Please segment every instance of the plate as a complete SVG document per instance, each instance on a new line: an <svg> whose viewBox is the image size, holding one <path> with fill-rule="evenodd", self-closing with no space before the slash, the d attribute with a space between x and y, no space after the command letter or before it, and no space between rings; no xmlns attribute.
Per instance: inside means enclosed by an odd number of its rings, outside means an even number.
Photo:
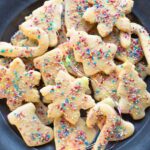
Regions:
<svg viewBox="0 0 150 150"><path fill-rule="evenodd" d="M5 103L5 100L1 100L0 103L0 134L1 132L0 141L0 150L51 150L55 150L54 143L55 142L52 142L44 146L34 148L30 148L26 146L16 128L10 125L9 124L6 117L9 112L9 111ZM121 142L110 143L107 148L107 149L112 150L150 150L150 109L149 109L147 110L146 111L146 116L143 120L139 121L133 121L129 116L125 115L124 114L123 118L132 122L135 126L135 135L130 138ZM41 0L34 2L34 0L27 0L27 1L24 6L22 6L23 2L19 4L18 0L10 0L17 3L18 1L18 6L15 5L15 11L13 15L7 16L8 21L10 16L9 26L8 24L7 26L8 22L1 24L2 28L0 28L0 40L3 41L10 41L10 37L17 31L19 23L23 22L25 16L29 15L32 11L43 4L44 0ZM150 8L150 1L148 0L135 0L134 14L145 27L150 31L150 22L149 18L150 14L150 11L145 11ZM148 86L148 90L150 91L150 77L146 78L146 82ZM0 10L0 14L1 13L5 11ZM10 1L8 0L0 0L3 1ZM0 4L1 6L1 1ZM146 6L144 5L147 4Z"/></svg>

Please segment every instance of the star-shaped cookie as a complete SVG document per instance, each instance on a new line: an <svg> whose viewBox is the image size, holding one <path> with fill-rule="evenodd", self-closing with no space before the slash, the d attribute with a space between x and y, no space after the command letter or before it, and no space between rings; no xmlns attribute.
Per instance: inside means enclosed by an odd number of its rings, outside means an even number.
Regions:
<svg viewBox="0 0 150 150"><path fill-rule="evenodd" d="M150 107L150 95L148 91L146 89L147 87L145 82L139 77L138 73L135 69L135 66L132 64L128 62L127 62L122 66L124 67L120 70L119 79L119 83L117 91L117 93L120 98L119 103L119 107L122 113L129 114L136 120L141 119L145 116L145 109L149 107Z"/></svg>
<svg viewBox="0 0 150 150"><path fill-rule="evenodd" d="M94 35L90 35L83 31L79 31L71 30L68 33L69 38L70 36L70 42L72 43L74 52L74 55L77 62L81 62L83 64L83 68L86 75L88 76L93 75L99 72L103 72L107 74L109 74L114 70L116 66L113 61L114 58L116 53L117 49L116 45L103 42L101 38L98 36Z"/></svg>
<svg viewBox="0 0 150 150"><path fill-rule="evenodd" d="M50 85L41 89L41 92L43 96L47 99L51 100L52 102L48 107L48 116L54 118L59 118L60 116L64 116L64 118L72 124L76 124L79 119L80 115L80 109L88 109L94 106L95 105L95 101L93 100L91 96L85 94L86 92L89 88L89 82L88 78L85 77L79 78L72 80L72 79L69 74L66 73L62 71L60 71L57 76L55 80L56 84L55 86Z"/></svg>
<svg viewBox="0 0 150 150"><path fill-rule="evenodd" d="M33 70L27 71L25 70L25 66L21 59L17 58L10 63L9 68L3 67L5 66L0 66L0 98L6 98L7 100L7 104L10 110L13 110L22 105L24 101L29 102L39 102L39 94L36 88L33 87L37 85L38 85L41 78L41 76L39 72Z"/></svg>
<svg viewBox="0 0 150 150"><path fill-rule="evenodd" d="M113 27L115 26L122 31L126 32L130 31L130 21L125 15L125 14L130 12L133 6L133 0L125 0L127 1L121 0L89 0L87 1L93 5L93 6L87 9L83 16L83 18L87 21L91 23L98 23L97 29L98 29L99 33L103 38L113 31Z"/></svg>

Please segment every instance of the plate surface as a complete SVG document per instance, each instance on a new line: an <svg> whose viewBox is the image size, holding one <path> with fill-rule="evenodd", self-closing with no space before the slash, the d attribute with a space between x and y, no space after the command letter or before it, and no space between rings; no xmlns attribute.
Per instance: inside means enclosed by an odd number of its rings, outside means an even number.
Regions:
<svg viewBox="0 0 150 150"><path fill-rule="evenodd" d="M40 1L32 0L0 0L0 40L3 41L10 41L10 37L17 31L18 25L24 20L24 16L26 16L31 13L34 9L42 5L44 1L45 0L38 0ZM1 132L0 141L0 150L50 150L54 150L54 142L51 143L44 146L34 148L30 148L26 146L16 129L14 127L10 126L6 118L6 117L9 112L7 107L5 103L5 100L1 100L0 103L0 134ZM143 120L139 121L134 121L128 116L123 116L124 119L129 120L133 123L134 123L136 130L134 136L128 139L121 142L115 143L111 143L108 147L108 149L115 150L150 150L150 109L148 109L146 113L146 117ZM150 11L147 10L150 8L150 1L148 0L135 0L135 2L134 13L137 17L148 30L150 31L150 18L149 20L150 12ZM150 91L150 78L146 78L146 82L148 86L148 90ZM6 13L7 11L7 15L1 15ZM9 5L6 4L9 2Z"/></svg>

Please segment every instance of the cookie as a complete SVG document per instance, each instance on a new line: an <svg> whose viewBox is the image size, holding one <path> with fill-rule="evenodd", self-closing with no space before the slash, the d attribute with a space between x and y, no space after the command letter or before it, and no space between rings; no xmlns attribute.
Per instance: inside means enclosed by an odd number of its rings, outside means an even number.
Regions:
<svg viewBox="0 0 150 150"><path fill-rule="evenodd" d="M21 47L26 46L31 47L39 45L38 44L36 40L30 39L23 34L22 31L18 31L11 37L11 41L12 45L19 46Z"/></svg>
<svg viewBox="0 0 150 150"><path fill-rule="evenodd" d="M91 129L87 127L85 122L84 119L80 118L76 124L77 125L73 125L68 122L62 117L63 118L59 118L55 119L54 124L54 132L55 140L56 150L63 150L61 149L68 150L84 150L91 147L91 143L93 142L95 137L96 137L97 131L95 128Z"/></svg>
<svg viewBox="0 0 150 150"><path fill-rule="evenodd" d="M80 77L85 76L85 73L84 72L82 63L80 63L76 61L74 56L73 47L71 43L70 42L66 42L61 45L59 47L63 53L63 62L65 67L70 74L76 77Z"/></svg>
<svg viewBox="0 0 150 150"><path fill-rule="evenodd" d="M46 106L41 102L37 103L35 103L36 111L37 112L35 112L41 122L46 125L50 125L53 121L53 119L52 118L48 118L47 111L48 111L48 107Z"/></svg>
<svg viewBox="0 0 150 150"><path fill-rule="evenodd" d="M102 37L106 37L108 35L113 31L113 27L115 26L120 30L125 32L129 32L130 30L130 21L125 15L131 11L133 6L133 0L125 0L127 1L121 0L115 0L111 1L101 0L92 1L94 0L88 0L88 2L94 6L87 8L85 14L84 12L83 18L87 21L91 23L98 23L98 24L97 28L99 33Z"/></svg>
<svg viewBox="0 0 150 150"><path fill-rule="evenodd" d="M84 20L82 17L84 13L88 7L88 2L85 0L79 1L81 0L65 0L65 22L67 30L67 31L73 28L78 31L89 31L92 27L92 25Z"/></svg>
<svg viewBox="0 0 150 150"><path fill-rule="evenodd" d="M131 32L128 33L128 36L132 36L130 35L133 34L137 35L141 44L141 46L143 50L144 54L148 64L148 68L150 64L150 58L149 60L150 56L150 38L149 34L146 30L145 28L140 25L136 23L131 23ZM122 37L122 40L124 40L126 39ZM130 41L130 37L128 40Z"/></svg>
<svg viewBox="0 0 150 150"><path fill-rule="evenodd" d="M124 38L122 37L119 38L120 34L118 30L114 30L113 33L112 33L103 40L106 42L113 43L117 45L118 48L115 56L116 58L117 59L123 62L129 61L134 64L138 63L144 56L142 46L141 48L141 44L139 40L134 38L131 38L131 42L128 38L129 37ZM121 38L125 43L127 42L125 41L130 41L129 46L127 48L123 48L121 44ZM123 35L123 33L120 35L125 36L125 32ZM127 36L128 36L128 34L126 34ZM125 40L122 39L127 39Z"/></svg>
<svg viewBox="0 0 150 150"><path fill-rule="evenodd" d="M6 98L7 100L7 104L10 110L14 110L15 109L23 104L23 102L39 102L39 95L38 90L34 87L37 85L38 85L41 78L41 76L39 72L33 70L27 71L25 70L25 66L21 59L17 58L10 63L9 68L7 68L4 66L0 66L0 93L1 93L0 97L1 99Z"/></svg>
<svg viewBox="0 0 150 150"><path fill-rule="evenodd" d="M129 62L127 62L122 66L124 67L120 70L119 77L119 83L117 91L118 96L120 97L119 102L119 107L122 113L129 114L131 115L134 120L138 120L143 118L145 115L145 109L149 107L150 105L150 95L146 89L147 87L145 82L139 77L138 73L135 69L135 66Z"/></svg>
<svg viewBox="0 0 150 150"><path fill-rule="evenodd" d="M5 42L0 42L0 54L1 56L10 57L35 57L41 55L45 52L47 51L49 42L48 37L48 36L45 31L37 27L29 26L31 25L27 22L26 22L21 25L20 24L20 29L26 36L32 38L30 39L34 39L38 41L38 45L36 47L20 46L13 46L12 44Z"/></svg>
<svg viewBox="0 0 150 150"><path fill-rule="evenodd" d="M41 122L35 113L35 107L32 103L28 103L18 108L14 111L9 114L8 115L8 119L11 124L16 126L20 133L26 144L31 147L43 145L50 142L53 138L53 130L49 127L48 127L41 123Z"/></svg>
<svg viewBox="0 0 150 150"><path fill-rule="evenodd" d="M29 22L30 25L38 27L44 30L48 35L49 42L49 46L52 47L56 46L58 42L57 32L61 29L61 17L63 10L63 1L61 0L52 0L50 1L46 1L43 6L40 7L33 11L31 15L30 16L26 18L26 22Z"/></svg>
<svg viewBox="0 0 150 150"><path fill-rule="evenodd" d="M61 15L61 29L59 29L58 33L57 31L58 39L58 45L63 43L67 41L67 39L66 35L67 31L65 21L65 4L63 1L63 11Z"/></svg>
<svg viewBox="0 0 150 150"><path fill-rule="evenodd" d="M76 124L80 117L80 109L82 109L86 110L94 106L95 104L95 102L90 95L87 95L85 94L86 92L89 88L89 82L88 78L84 77L75 79L74 80L73 82L72 79L69 74L65 73L67 72L60 71L55 79L56 85L53 86L51 85L45 87L40 90L41 93L44 98L52 102L48 107L48 116L54 118L58 118L62 116L64 116L65 119L72 124Z"/></svg>
<svg viewBox="0 0 150 150"><path fill-rule="evenodd" d="M94 145L93 150L105 149L109 141L118 141L123 140L131 136L134 132L134 127L131 123L124 120L120 117L112 106L107 103L106 103L102 101L102 102L97 103L92 109L90 109L89 113L88 113L86 122L88 127L93 128L94 125L100 122L102 117L105 118L105 122L103 126L102 126L100 130L101 130L99 135L97 139L95 144ZM112 105L113 101L110 97L110 99Z"/></svg>
<svg viewBox="0 0 150 150"><path fill-rule="evenodd" d="M60 49L60 47L59 49L58 47L48 52L41 56L34 59L34 65L36 69L40 70L43 80L46 86L47 85L55 84L55 78L60 70L67 71L63 63L63 53Z"/></svg>
<svg viewBox="0 0 150 150"><path fill-rule="evenodd" d="M25 59L25 58L21 60L24 62L26 69L26 70L30 71L28 70L34 70L35 69L33 64L33 60L31 59ZM14 60L11 58L0 58L0 65L2 66L6 66L4 67L9 68L9 64Z"/></svg>
<svg viewBox="0 0 150 150"><path fill-rule="evenodd" d="M99 72L103 72L107 74L110 74L114 69L115 71L116 66L113 61L114 58L116 53L117 49L116 45L103 42L101 38L98 36L94 35L90 35L83 31L79 31L71 30L68 33L69 38L70 36L70 43L74 44L73 45L73 47L75 59L77 62L81 62L83 64L83 68L85 73L87 76L91 76Z"/></svg>
<svg viewBox="0 0 150 150"><path fill-rule="evenodd" d="M146 64L145 61L143 61L139 62L137 65L136 63L135 70L138 72L139 76L140 77L144 80L148 75L150 75L149 69Z"/></svg>
<svg viewBox="0 0 150 150"><path fill-rule="evenodd" d="M106 74L99 73L93 76L90 77L94 94L94 98L98 101L100 101L108 97L113 97L115 100L118 99L117 96L118 78L118 74L115 70L115 72L113 72L109 75L104 75Z"/></svg>

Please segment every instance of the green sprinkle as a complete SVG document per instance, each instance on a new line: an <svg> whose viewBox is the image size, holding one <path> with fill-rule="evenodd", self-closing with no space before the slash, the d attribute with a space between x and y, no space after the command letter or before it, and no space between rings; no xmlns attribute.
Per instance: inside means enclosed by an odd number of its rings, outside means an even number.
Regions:
<svg viewBox="0 0 150 150"><path fill-rule="evenodd" d="M4 49L3 48L0 52L3 53L5 53L7 51Z"/></svg>

